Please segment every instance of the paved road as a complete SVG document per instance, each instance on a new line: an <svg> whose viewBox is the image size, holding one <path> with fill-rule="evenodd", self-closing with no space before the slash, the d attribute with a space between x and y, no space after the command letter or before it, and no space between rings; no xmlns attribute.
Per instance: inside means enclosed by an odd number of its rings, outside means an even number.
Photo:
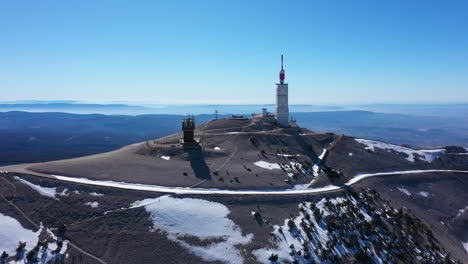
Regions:
<svg viewBox="0 0 468 264"><path fill-rule="evenodd" d="M31 173L33 175L41 177L45 177L57 180L68 182L98 186L132 190L146 191L163 193L178 194L218 195L279 195L302 194L317 194L338 191L353 185L367 178L397 175L432 173L439 173L443 174L448 173L468 173L468 171L460 170L408 170L406 171L400 171L373 173L363 174L357 175L351 179L346 183L342 185L330 185L322 187L310 188L303 187L303 185L290 189L253 190L234 190L216 189L202 188L180 187L172 187L153 185L107 181L93 180L89 179L54 175Z"/></svg>

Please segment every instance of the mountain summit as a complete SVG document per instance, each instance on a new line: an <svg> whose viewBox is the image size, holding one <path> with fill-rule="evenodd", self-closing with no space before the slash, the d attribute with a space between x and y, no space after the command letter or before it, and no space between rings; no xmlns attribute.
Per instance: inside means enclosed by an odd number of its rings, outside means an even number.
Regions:
<svg viewBox="0 0 468 264"><path fill-rule="evenodd" d="M71 159L1 167L1 195L8 203L0 204L0 217L19 234L29 234L22 251L32 257L40 251L48 262L54 258L70 264L78 260L88 263L322 263L454 263L458 260L466 262L468 212L466 208L468 180L468 149L454 146L425 149L418 149L378 141L328 133L314 132L292 123L289 127L279 126L266 113L248 118L241 116L212 120L195 127L195 119L184 119L181 133L126 146L111 152ZM26 258L13 253L22 236L12 235L6 248L6 260ZM43 240L55 246L49 248L38 242Z"/></svg>

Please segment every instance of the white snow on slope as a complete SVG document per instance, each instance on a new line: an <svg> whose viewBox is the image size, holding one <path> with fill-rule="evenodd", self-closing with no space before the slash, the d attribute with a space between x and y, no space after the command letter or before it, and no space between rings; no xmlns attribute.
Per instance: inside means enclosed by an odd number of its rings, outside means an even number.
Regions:
<svg viewBox="0 0 468 264"><path fill-rule="evenodd" d="M235 246L249 243L254 235L250 234L243 236L240 227L230 220L227 216L230 212L228 208L222 204L201 199L185 198L173 198L169 196L164 196L154 199L147 199L133 203L131 206L136 207L144 205L146 211L150 213L150 217L153 222L153 230L160 229L167 233L168 238L178 243L193 253L207 261L219 261L233 264L244 263L240 250ZM192 245L188 242L184 240L184 236L193 236L199 238L201 241L208 242L208 246L202 246Z"/></svg>
<svg viewBox="0 0 468 264"><path fill-rule="evenodd" d="M14 218L4 215L0 213L0 252L5 251L11 255L16 254L16 249L18 246L19 241L26 242L28 248L33 247L37 244L39 235L42 231L42 228L35 232L31 230L25 228Z"/></svg>
<svg viewBox="0 0 468 264"><path fill-rule="evenodd" d="M418 195L425 197L428 197L429 195L429 193L424 191L420 191L419 193L418 191Z"/></svg>
<svg viewBox="0 0 468 264"><path fill-rule="evenodd" d="M319 161L316 163L319 163L324 157L327 152L327 149L323 149L323 150L320 156L318 157Z"/></svg>
<svg viewBox="0 0 468 264"><path fill-rule="evenodd" d="M316 164L314 166L313 164L312 171L313 169L313 174L315 177L319 176L320 167ZM314 179L315 181L315 178Z"/></svg>
<svg viewBox="0 0 468 264"><path fill-rule="evenodd" d="M92 196L104 196L104 194L95 192L88 193Z"/></svg>
<svg viewBox="0 0 468 264"><path fill-rule="evenodd" d="M309 170L304 169L304 168L301 163L297 162L297 160L293 159L288 163L290 164L281 164L280 167L288 176L289 177L295 177L293 176L297 173L305 174L309 174L312 172Z"/></svg>
<svg viewBox="0 0 468 264"><path fill-rule="evenodd" d="M253 251L253 253L259 262L267 264L273 263L268 260L268 258L272 253L278 254L279 262L277 263L290 263L291 259L289 252L291 251L290 247L291 243L295 249L302 249L302 243L307 236L303 231L296 228L294 232L290 232L288 223L289 219L293 221L296 227L300 226L303 217L300 213L296 218L285 219L284 224L280 226L276 225L273 228L276 238L276 248L261 248ZM316 229L314 232L312 240L315 248L319 241L323 246L330 240L324 219L327 215L331 214L325 206L326 199L324 198L315 204L322 214L322 220L318 223L314 217L309 218L312 224ZM343 203L347 200L341 197L339 197L330 199L330 202L335 205ZM335 249L339 256L343 256L350 253L342 247L336 247ZM306 202L304 206L300 205L299 207L305 209L309 215L313 215L310 209L311 202ZM365 221L371 221L372 219L362 207L359 212L363 214ZM320 259L314 254L311 255L315 263L322 263ZM356 200L352 199L352 203L356 204ZM346 210L341 208L342 212L346 212Z"/></svg>
<svg viewBox="0 0 468 264"><path fill-rule="evenodd" d="M239 134L241 132L229 132L226 134Z"/></svg>
<svg viewBox="0 0 468 264"><path fill-rule="evenodd" d="M399 187L396 188L403 193L408 196L411 196L411 194L407 189Z"/></svg>
<svg viewBox="0 0 468 264"><path fill-rule="evenodd" d="M467 254L468 254L468 242L462 242L462 244Z"/></svg>
<svg viewBox="0 0 468 264"><path fill-rule="evenodd" d="M89 202L83 203L86 205L91 207L92 208L96 208L100 205L99 204L97 201L92 201L94 202Z"/></svg>
<svg viewBox="0 0 468 264"><path fill-rule="evenodd" d="M63 196L68 196L69 195L68 190L68 188L64 188L61 193L58 193L58 195Z"/></svg>
<svg viewBox="0 0 468 264"><path fill-rule="evenodd" d="M221 148L216 146L215 148L214 146L214 150L219 150L217 151L221 150Z"/></svg>
<svg viewBox="0 0 468 264"><path fill-rule="evenodd" d="M159 158L166 160L170 160L170 156L162 156Z"/></svg>
<svg viewBox="0 0 468 264"><path fill-rule="evenodd" d="M298 154L290 154L278 153L275 155L282 157L296 157L301 155Z"/></svg>
<svg viewBox="0 0 468 264"><path fill-rule="evenodd" d="M54 241L57 241L57 237L47 228L45 228L41 225L37 232L25 228L14 218L4 215L0 213L0 252L6 251L11 256L15 256L19 241L26 242L26 248L22 255L25 257L28 251L32 249L38 242L40 234L45 230ZM49 243L47 249L43 248L40 249L38 255L39 262L42 264L49 263L50 261L55 262L67 249L68 241L63 241L63 245L59 254L52 254L53 251L57 249L57 243Z"/></svg>
<svg viewBox="0 0 468 264"><path fill-rule="evenodd" d="M362 139L355 138L356 141L367 146L364 148L371 151L375 151L375 147L376 148L398 152L405 153L407 156L407 160L414 163L416 156L427 162L431 162L438 157L442 155L445 151L445 149L418 150L416 150L397 145L372 140Z"/></svg>
<svg viewBox="0 0 468 264"><path fill-rule="evenodd" d="M39 193L44 196L51 197L49 198L58 199L56 198L55 198L56 192L56 188L54 187L43 187L39 185L34 184L30 182L16 176L14 178L18 181L19 181L27 185Z"/></svg>
<svg viewBox="0 0 468 264"><path fill-rule="evenodd" d="M313 168L312 166L314 176L317 177L319 175L320 169L319 165L322 161L322 160L327 152L327 149L323 149L323 150L320 156L318 156L318 161L313 166ZM309 183L312 184L312 183L313 182Z"/></svg>
<svg viewBox="0 0 468 264"><path fill-rule="evenodd" d="M468 206L464 207L466 208L459 209L458 214L457 212L457 217L461 215L467 210L468 210Z"/></svg>
<svg viewBox="0 0 468 264"><path fill-rule="evenodd" d="M57 249L57 244L55 243L49 243L47 253L46 251L45 256L43 255L41 259L42 262L40 263L43 264L47 263L51 260L53 261L56 259L57 255L53 255L52 252L53 251ZM67 240L60 239L53 234L48 227L47 229L46 227L46 231L51 238L55 241L61 240L63 242L62 247L62 248L59 253L59 257L65 253L68 247L68 245L69 241Z"/></svg>
<svg viewBox="0 0 468 264"><path fill-rule="evenodd" d="M259 162L255 162L254 165L255 165L262 168L271 170L276 169L280 169L280 165L276 163L271 163L264 161L257 161Z"/></svg>
<svg viewBox="0 0 468 264"><path fill-rule="evenodd" d="M333 185L323 186L325 187L309 188L304 190L290 189L253 190L230 190L211 188L172 187L155 185L151 185L131 183L124 182L106 181L92 180L84 178L79 178L64 176L52 175L55 179L70 182L99 186L110 187L131 190L135 190L157 192L179 194L213 194L236 195L272 195L295 194L305 194L320 193L341 190L345 186L350 186L358 182L367 178L374 177L410 174L431 173L442 173L447 172L468 173L468 171L458 170L410 170L406 171L385 172L362 174L356 176L351 179L342 186Z"/></svg>
<svg viewBox="0 0 468 264"><path fill-rule="evenodd" d="M324 157L327 151L326 149L322 149L324 150L318 158L317 162L312 166L312 170L308 169L308 167L304 167L301 162L299 162L295 159L292 158L292 156L298 156L300 155L282 154L277 154L278 156L282 155L286 155L292 160L287 164L281 164L280 167L286 173L288 177L294 178L299 174L308 175L312 175L315 177L307 184L302 184L296 185L292 188L296 190L305 189L313 183L319 175L320 170L321 170L319 165Z"/></svg>

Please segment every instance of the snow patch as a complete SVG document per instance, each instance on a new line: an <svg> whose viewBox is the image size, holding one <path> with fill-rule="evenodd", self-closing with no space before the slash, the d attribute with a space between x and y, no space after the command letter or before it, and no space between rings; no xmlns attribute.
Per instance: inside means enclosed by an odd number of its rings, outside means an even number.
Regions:
<svg viewBox="0 0 468 264"><path fill-rule="evenodd" d="M468 255L468 242L462 242L463 247L465 250Z"/></svg>
<svg viewBox="0 0 468 264"><path fill-rule="evenodd" d="M466 208L459 209L458 214L457 212L457 217L461 215L466 211L468 210L468 206L464 207Z"/></svg>
<svg viewBox="0 0 468 264"><path fill-rule="evenodd" d="M170 160L170 156L162 156L159 158L166 160Z"/></svg>
<svg viewBox="0 0 468 264"><path fill-rule="evenodd" d="M38 242L40 234L45 230L55 242L59 239L47 228L43 228L42 223L40 227L36 232L25 228L14 218L4 215L0 213L0 252L6 251L11 256L15 256L19 241L26 242L26 247L23 256L26 256L28 249L32 249ZM40 249L38 257L41 263L47 263L50 261L54 261L67 250L68 241L63 241L63 245L58 255L51 253L58 248L56 243L49 243L47 249L43 248Z"/></svg>
<svg viewBox="0 0 468 264"><path fill-rule="evenodd" d="M45 230L52 238L55 241L61 240L63 243L62 248L59 253L62 254L64 254L66 251L68 247L68 240L64 240L61 238L56 237L53 233L54 232L51 232L49 228L46 228ZM54 242L53 244L49 244L49 248L48 249L52 251L57 249L57 246Z"/></svg>
<svg viewBox="0 0 468 264"><path fill-rule="evenodd" d="M69 195L68 190L69 192L68 188L64 188L61 193L60 193L57 195L64 196L68 196Z"/></svg>
<svg viewBox="0 0 468 264"><path fill-rule="evenodd" d="M411 196L411 194L407 189L399 187L397 187L397 189L408 196Z"/></svg>
<svg viewBox="0 0 468 264"><path fill-rule="evenodd" d="M276 163L271 163L264 161L257 161L259 162L255 162L254 165L255 165L262 168L271 170L276 169L280 169L280 165Z"/></svg>
<svg viewBox="0 0 468 264"><path fill-rule="evenodd" d="M349 156L353 156L353 153L349 152L351 153L348 153Z"/></svg>
<svg viewBox="0 0 468 264"><path fill-rule="evenodd" d="M25 228L14 218L4 215L0 213L0 250L1 252L5 251L11 255L14 255L18 246L19 241L26 242L28 247L34 246L37 244L39 235L42 231L42 229L37 230L39 231L34 232L31 230Z"/></svg>
<svg viewBox="0 0 468 264"><path fill-rule="evenodd" d="M216 146L215 148L214 146L214 150L219 150L217 151L221 150L221 148Z"/></svg>
<svg viewBox="0 0 468 264"><path fill-rule="evenodd" d="M241 132L229 132L226 134L239 134Z"/></svg>
<svg viewBox="0 0 468 264"><path fill-rule="evenodd" d="M228 208L222 204L201 199L187 198L175 198L168 196L165 196L153 199L147 199L133 203L132 207L144 206L150 217L153 222L153 230L160 229L167 233L168 238L178 243L196 255L207 261L219 261L225 263L235 264L244 262L241 251L235 246L250 243L253 237L253 234L242 235L241 229L231 220L227 216L230 212ZM198 237L200 240L209 243L205 246L193 245L183 239L186 236Z"/></svg>
<svg viewBox="0 0 468 264"><path fill-rule="evenodd" d="M316 163L319 163L324 157L327 151L327 149L323 149L323 150L320 156L318 157L319 161L319 162Z"/></svg>
<svg viewBox="0 0 468 264"><path fill-rule="evenodd" d="M70 194L71 193L75 193L73 194L79 195L81 191L75 190L72 191L67 188L64 188L61 193L56 193L56 195L61 196L69 196ZM89 193L89 195L96 196L103 196L104 194L93 192L91 193Z"/></svg>
<svg viewBox="0 0 468 264"><path fill-rule="evenodd" d="M308 187L312 184L313 180L312 181L306 184L298 184L294 185L292 189L295 190L306 190L310 188Z"/></svg>
<svg viewBox="0 0 468 264"><path fill-rule="evenodd" d="M283 225L279 226L277 225L273 226L273 233L276 238L276 248L262 248L254 250L253 253L259 262L267 264L272 263L290 263L291 257L289 254L291 250L289 245L293 245L295 249L299 249L303 248L302 244L307 236L300 226L304 216L304 214L296 216L298 217L285 219ZM328 210L326 205L327 200L325 197L316 203L316 208L320 211L322 220L318 221L313 217L313 213L310 208L311 202L305 202L301 205L298 206L312 216L309 220L315 228L312 241L315 248L317 248L318 243L325 245L331 238L328 233L325 221L325 216L336 213ZM347 199L340 197L329 199L329 201L334 205L346 203ZM359 211L364 217L364 221L371 221L372 219L367 213L365 209L360 208ZM340 256L347 254L348 252L342 246L339 250L334 251ZM278 256L278 262L272 262L268 260L272 253L277 254ZM322 263L316 254L312 254L311 258L317 263ZM289 226L290 220L296 227L292 229ZM350 201L357 206L357 201L353 199ZM344 214L347 209L340 209Z"/></svg>
<svg viewBox="0 0 468 264"><path fill-rule="evenodd" d="M445 152L445 149L418 150L416 150L397 145L372 140L362 139L355 138L356 141L367 146L364 148L367 150L373 151L377 148L389 151L393 151L407 154L407 161L414 162L416 157L418 157L427 162L431 163L435 159L440 156Z"/></svg>
<svg viewBox="0 0 468 264"><path fill-rule="evenodd" d="M275 155L282 157L296 157L301 155L298 154L290 154L278 153Z"/></svg>
<svg viewBox="0 0 468 264"><path fill-rule="evenodd" d="M92 208L97 208L99 205L100 204L96 201L92 201L94 202L87 202L83 204L89 206Z"/></svg>
<svg viewBox="0 0 468 264"><path fill-rule="evenodd" d="M55 198L56 192L56 188L54 187L45 187L38 185L32 183L16 176L14 178L22 183L27 185L39 193L44 196L51 197L49 198L58 199L56 198Z"/></svg>
<svg viewBox="0 0 468 264"><path fill-rule="evenodd" d="M420 191L419 193L418 191L418 195L425 197L428 197L429 195L429 193L424 191Z"/></svg>
<svg viewBox="0 0 468 264"><path fill-rule="evenodd" d="M310 174L310 171L303 168L302 164L296 161L297 160L293 160L289 163L291 164L284 164L280 165L280 168L284 170L287 173L288 177L294 177L296 173L309 174Z"/></svg>

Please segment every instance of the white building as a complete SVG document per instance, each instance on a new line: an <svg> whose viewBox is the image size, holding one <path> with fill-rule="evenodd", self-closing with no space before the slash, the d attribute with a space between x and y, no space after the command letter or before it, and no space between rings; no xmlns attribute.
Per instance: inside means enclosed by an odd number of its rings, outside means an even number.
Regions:
<svg viewBox="0 0 468 264"><path fill-rule="evenodd" d="M283 55L281 55L281 69L279 75L280 83L276 84L277 88L276 89L276 118L278 125L282 126L283 127L290 127L289 118L288 95L288 84L284 83L285 77L285 72L283 68Z"/></svg>

